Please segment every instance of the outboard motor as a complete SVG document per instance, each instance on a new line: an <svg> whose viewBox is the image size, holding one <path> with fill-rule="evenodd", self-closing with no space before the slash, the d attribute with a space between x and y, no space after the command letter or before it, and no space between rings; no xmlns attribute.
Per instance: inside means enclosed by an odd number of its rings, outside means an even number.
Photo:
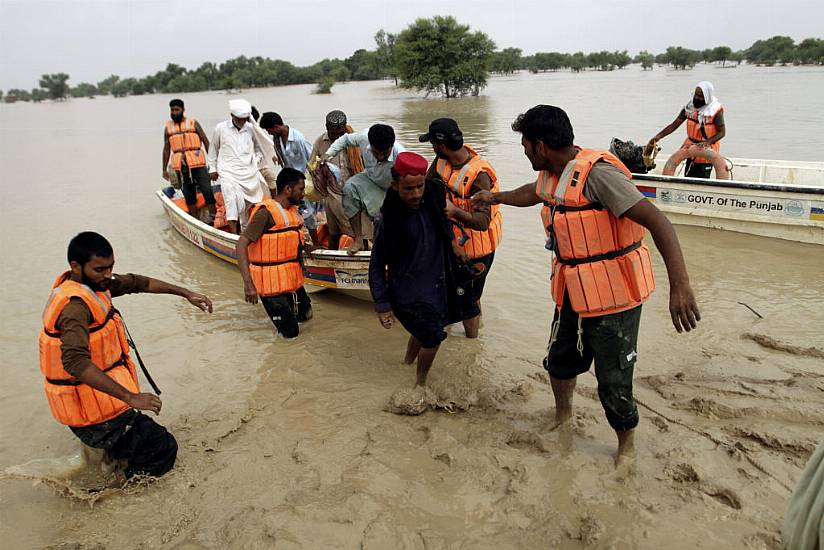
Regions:
<svg viewBox="0 0 824 550"><path fill-rule="evenodd" d="M654 163L648 166L644 159L644 147L640 145L636 145L631 141L623 141L617 138L612 138L609 151L621 160L632 173L645 174L656 167Z"/></svg>

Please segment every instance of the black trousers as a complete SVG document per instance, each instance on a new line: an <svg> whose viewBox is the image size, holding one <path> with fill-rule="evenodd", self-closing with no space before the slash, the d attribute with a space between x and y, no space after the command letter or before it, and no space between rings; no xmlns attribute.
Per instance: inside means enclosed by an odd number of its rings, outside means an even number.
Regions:
<svg viewBox="0 0 824 550"><path fill-rule="evenodd" d="M261 302L267 314L280 334L287 338L293 338L299 335L299 323L307 321L312 316L311 301L305 289L301 287L296 292L266 297L260 296Z"/></svg>

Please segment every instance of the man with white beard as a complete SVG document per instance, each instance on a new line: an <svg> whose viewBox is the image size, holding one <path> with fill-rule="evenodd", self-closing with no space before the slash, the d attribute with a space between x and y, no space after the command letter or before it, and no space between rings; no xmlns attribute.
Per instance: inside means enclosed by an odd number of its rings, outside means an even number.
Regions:
<svg viewBox="0 0 824 550"><path fill-rule="evenodd" d="M209 150L210 177L212 181L218 180L220 184L226 211L226 217L230 232L238 234L240 228L245 227L248 217L247 209L252 205L261 202L268 191L266 184L259 172L258 158L271 159L274 154L272 143L259 129L251 117L252 107L248 101L241 99L229 100L231 118L218 124L214 131Z"/></svg>

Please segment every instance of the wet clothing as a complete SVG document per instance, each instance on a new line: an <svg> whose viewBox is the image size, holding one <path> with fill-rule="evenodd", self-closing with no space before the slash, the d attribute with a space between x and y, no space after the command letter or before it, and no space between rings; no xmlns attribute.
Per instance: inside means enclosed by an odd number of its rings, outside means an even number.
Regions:
<svg viewBox="0 0 824 550"><path fill-rule="evenodd" d="M443 210L445 206L445 191L441 181L427 180L423 201L418 209L407 208L394 190L390 189L375 225L374 245L371 254L369 272L370 289L378 312L392 311L401 324L427 348L436 347L446 336L444 326L461 320L458 293L453 274L456 263L451 244L451 232Z"/></svg>
<svg viewBox="0 0 824 550"><path fill-rule="evenodd" d="M127 479L137 475L161 476L169 471L175 464L178 447L176 440L165 428L146 415L134 409L130 409L120 415L106 422L85 427L70 427L73 433L87 446L105 450L110 460L127 460L127 465L124 473Z"/></svg>
<svg viewBox="0 0 824 550"><path fill-rule="evenodd" d="M268 316L280 334L286 338L293 338L299 336L299 324L310 319L312 314L311 301L304 287L300 287L296 292L267 297L260 296L260 300Z"/></svg>
<svg viewBox="0 0 824 550"><path fill-rule="evenodd" d="M194 206L197 202L197 193L198 191L203 195L206 205L214 205L216 202L212 189L212 184L206 167L200 167L188 169L184 166L181 172L177 172L181 187L187 206Z"/></svg>
<svg viewBox="0 0 824 550"><path fill-rule="evenodd" d="M456 274L456 280L458 287L459 302L463 320L473 319L481 314L480 301L482 297L486 279L491 269L495 254L494 252L489 255L474 259L468 261L468 265L475 272L470 272L469 269L461 269Z"/></svg>
<svg viewBox="0 0 824 550"><path fill-rule="evenodd" d="M93 320L91 312L85 302L81 298L77 297L71 299L64 308L57 321L56 326L60 333L61 347L61 359L64 369L71 375L76 377L86 368L97 368L92 362L89 347L89 327ZM146 292L149 284L149 278L141 275L131 274L119 275L113 275L108 288L113 298L127 294Z"/></svg>
<svg viewBox="0 0 824 550"><path fill-rule="evenodd" d="M639 418L632 392L633 372L637 357L637 340L642 306L617 313L596 317L580 318L572 309L569 299L565 298L560 313L556 310L552 328L557 332L544 361L544 367L552 377L562 380L568 380L588 371L594 360L599 397L609 423L614 430L623 431L636 428ZM583 349L579 352L579 318L583 331L580 341Z"/></svg>
<svg viewBox="0 0 824 550"><path fill-rule="evenodd" d="M259 298L268 316L280 334L287 338L293 338L299 335L299 328L298 323L307 321L311 317L312 311L310 298L302 286L295 292L290 292L275 296L260 296ZM256 242L261 238L266 230L275 225L272 216L266 208L260 208L252 218L242 234L251 242Z"/></svg>
<svg viewBox="0 0 824 550"><path fill-rule="evenodd" d="M178 447L175 438L163 427L147 416L133 409L127 411L108 421L84 427L69 427L85 445L106 450L110 459L127 459L126 478L139 474L161 476L172 468L175 462ZM89 326L93 319L87 304L80 298L72 298L62 311L56 325L61 335L61 359L64 369L75 378L86 368L98 368L92 363L89 348ZM112 297L133 293L147 292L150 278L135 274L113 275L109 288Z"/></svg>

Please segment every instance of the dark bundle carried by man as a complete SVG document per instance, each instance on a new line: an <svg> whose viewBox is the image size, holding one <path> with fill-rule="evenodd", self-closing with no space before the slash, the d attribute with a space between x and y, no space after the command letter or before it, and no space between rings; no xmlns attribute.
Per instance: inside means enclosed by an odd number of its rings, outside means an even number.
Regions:
<svg viewBox="0 0 824 550"><path fill-rule="evenodd" d="M330 194L342 195L342 190L337 176L335 175L327 162L322 161L317 163L314 167L310 163L309 170L314 188L321 196L326 197Z"/></svg>
<svg viewBox="0 0 824 550"><path fill-rule="evenodd" d="M609 147L610 152L617 156L632 173L644 174L656 167L654 163L648 166L644 159L644 147L631 141L623 141L617 138L613 138Z"/></svg>

